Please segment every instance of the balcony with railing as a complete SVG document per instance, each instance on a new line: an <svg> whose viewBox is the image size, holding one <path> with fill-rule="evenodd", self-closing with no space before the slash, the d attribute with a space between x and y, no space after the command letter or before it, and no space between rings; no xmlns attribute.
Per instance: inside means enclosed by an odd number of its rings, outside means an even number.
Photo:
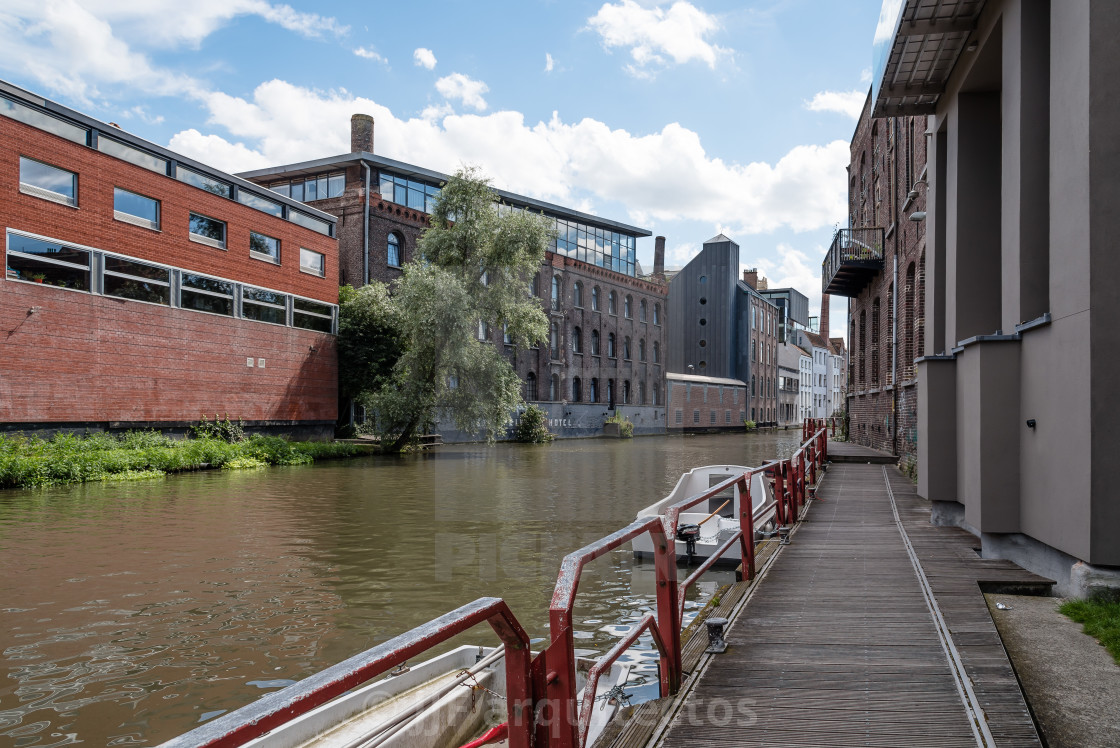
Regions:
<svg viewBox="0 0 1120 748"><path fill-rule="evenodd" d="M823 293L849 297L856 297L876 274L882 271L884 266L883 256L884 228L853 228L838 230L822 265L822 279Z"/></svg>

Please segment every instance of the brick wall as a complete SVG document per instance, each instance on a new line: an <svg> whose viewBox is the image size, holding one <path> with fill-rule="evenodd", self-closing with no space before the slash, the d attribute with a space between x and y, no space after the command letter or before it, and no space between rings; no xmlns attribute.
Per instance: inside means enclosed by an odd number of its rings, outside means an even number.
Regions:
<svg viewBox="0 0 1120 748"><path fill-rule="evenodd" d="M337 412L337 366L335 342L331 335L0 278L0 422L6 429L50 423L175 423L196 421L203 412L259 422L332 422ZM0 226L107 251L337 304L337 242L332 238L0 116ZM21 155L78 173L78 208L68 207L19 192L19 159ZM113 188L117 186L160 200L160 231L153 231L113 219ZM188 214L191 210L227 222L227 250L214 248L188 240ZM249 231L257 231L281 240L281 262L278 266L249 256ZM299 247L311 248L325 256L325 278L300 271Z"/></svg>
<svg viewBox="0 0 1120 748"><path fill-rule="evenodd" d="M746 386L689 381L674 378L668 382L669 396L666 419L668 433L683 432L742 430L744 422L749 416L749 400Z"/></svg>
<svg viewBox="0 0 1120 748"><path fill-rule="evenodd" d="M851 438L858 443L907 457L916 457L916 369L912 360L919 355L924 326L924 280L925 222L908 220L913 212L926 210L926 185L917 183L926 162L925 116L871 119L868 101L851 144L849 203L852 225L885 228L884 269L852 302L849 324L849 426ZM910 190L917 190L917 199L907 200Z"/></svg>

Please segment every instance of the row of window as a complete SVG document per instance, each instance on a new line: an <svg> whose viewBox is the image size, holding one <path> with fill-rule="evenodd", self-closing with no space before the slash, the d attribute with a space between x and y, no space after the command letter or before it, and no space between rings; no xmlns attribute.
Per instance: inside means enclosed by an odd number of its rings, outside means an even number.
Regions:
<svg viewBox="0 0 1120 748"><path fill-rule="evenodd" d="M20 190L26 194L77 207L78 174L21 155L20 160ZM120 187L114 187L114 219L157 231L162 230L161 201ZM225 221L190 211L188 222L188 238L193 241L224 250L227 246L227 225ZM251 256L277 264L281 262L281 241L277 238L251 231L249 248ZM323 277L325 274L325 258L323 254L306 248L300 248L300 270Z"/></svg>
<svg viewBox="0 0 1120 748"><path fill-rule="evenodd" d="M550 353L552 359L557 360L561 358L560 328L559 323L554 321L550 326ZM584 349L581 326L573 326L571 335L572 351L576 354L584 354ZM601 355L601 336L599 330L592 330L590 336L590 355L595 356ZM608 358L617 358L616 341L616 335L612 332L606 335L606 354ZM622 339L621 351L623 360L632 360L632 340L627 336ZM647 359L647 348L645 339L641 338L638 342L638 360L644 363ZM658 341L654 341L652 346L653 364L660 364L660 345Z"/></svg>
<svg viewBox="0 0 1120 748"><path fill-rule="evenodd" d="M676 425L683 425L683 410L678 408L675 412L675 421ZM717 410L709 410L709 425L717 425ZM695 426L700 424L700 414L702 412L698 409L694 409L692 422ZM724 410L724 420L725 424L732 424L732 410ZM740 409L739 414L740 423L745 420L745 411Z"/></svg>
<svg viewBox="0 0 1120 748"><path fill-rule="evenodd" d="M285 205L221 180L188 168L162 157L123 142L98 131L79 126L0 95L0 114L82 145L86 145L106 154L209 192L292 222L328 236L332 234L331 223L296 210L289 210ZM77 174L51 166L56 172L44 172L38 175L49 194L39 196L77 206ZM34 190L39 188L35 181L26 183ZM24 181L21 160L21 183Z"/></svg>
<svg viewBox="0 0 1120 748"><path fill-rule="evenodd" d="M330 333L335 332L336 306L162 265L9 230L7 234L6 277L11 280L49 285L66 289L227 316Z"/></svg>
<svg viewBox="0 0 1120 748"><path fill-rule="evenodd" d="M560 311L563 294L562 282L559 276L553 276L550 288L550 307L552 311ZM582 282L575 282L572 289L572 303L575 308L584 308L584 288ZM602 311L602 295L599 286L594 286L591 291L591 311ZM628 295L623 299L623 317L633 320L634 314L634 305L632 296ZM618 298L616 292L610 291L607 296L607 313L617 316ZM638 303L639 321L647 322L648 303L644 299ZM660 303L655 303L653 311L653 324L661 325L661 310ZM538 290L539 276L534 278L533 289L534 295L539 295Z"/></svg>
<svg viewBox="0 0 1120 748"><path fill-rule="evenodd" d="M345 172L336 172L335 173L323 174L293 180L270 184L269 189L286 197L305 202L342 196L345 189Z"/></svg>
<svg viewBox="0 0 1120 748"><path fill-rule="evenodd" d="M615 379L607 379L605 393L601 390L599 378L590 378L586 394L582 378L577 376L571 379L569 402L579 403L583 402L594 403L604 402L610 404L616 403L616 394L621 394L622 398L619 404L636 405L660 405L660 388L656 381L652 386L652 402L647 400L646 385L644 381L639 382L635 393L629 380L623 380L621 392L615 393ZM552 374L549 381L548 401L557 402L565 400L564 393L559 374ZM524 396L525 401L539 401L536 373L530 372L526 376ZM605 399L600 399L605 394Z"/></svg>

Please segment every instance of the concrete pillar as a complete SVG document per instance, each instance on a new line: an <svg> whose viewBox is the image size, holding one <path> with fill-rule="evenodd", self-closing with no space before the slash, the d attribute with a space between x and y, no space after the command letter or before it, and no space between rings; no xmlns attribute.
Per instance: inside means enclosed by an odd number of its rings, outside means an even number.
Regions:
<svg viewBox="0 0 1120 748"><path fill-rule="evenodd" d="M918 431L917 446L918 468L918 495L932 501L958 502L957 480L956 420L953 415L956 410L956 383L955 360L950 356L921 358L917 365L917 375L921 384L918 388Z"/></svg>

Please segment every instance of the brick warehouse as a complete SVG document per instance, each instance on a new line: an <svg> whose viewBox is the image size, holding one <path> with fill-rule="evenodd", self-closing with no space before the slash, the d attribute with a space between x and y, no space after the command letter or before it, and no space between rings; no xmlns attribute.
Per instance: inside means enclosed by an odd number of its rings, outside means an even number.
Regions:
<svg viewBox="0 0 1120 748"><path fill-rule="evenodd" d="M849 229L838 231L824 264L824 292L849 297L848 417L850 438L857 443L889 452L912 464L917 455L917 381L914 360L920 353L919 341L924 335L924 284L926 180L926 118L922 116L872 118L869 94L852 139L849 172Z"/></svg>
<svg viewBox="0 0 1120 748"><path fill-rule="evenodd" d="M0 82L0 209L5 235L5 275L0 281L0 325L5 332L0 371L0 429L11 431L68 428L182 428L208 413L244 419L251 429L329 436L337 416L336 302L337 250L333 217L183 157L99 121Z"/></svg>
<svg viewBox="0 0 1120 748"><path fill-rule="evenodd" d="M667 289L663 274L664 240L658 240L653 274L642 276L636 260L636 239L651 236L649 231L498 189L502 210L529 208L557 221L557 236L532 284L550 321L550 339L537 348L518 350L506 343L500 328L483 325L478 334L504 349L525 385L524 399L540 403L549 414L551 428L564 436L598 435L611 408L624 406L638 433L659 433L665 431L663 358ZM388 282L401 275L401 266L411 260L445 174L374 154L374 121L369 115L355 114L351 120L351 153L305 162L246 172L240 176L338 217L340 283L357 285L374 280ZM468 438L444 432L445 439Z"/></svg>

